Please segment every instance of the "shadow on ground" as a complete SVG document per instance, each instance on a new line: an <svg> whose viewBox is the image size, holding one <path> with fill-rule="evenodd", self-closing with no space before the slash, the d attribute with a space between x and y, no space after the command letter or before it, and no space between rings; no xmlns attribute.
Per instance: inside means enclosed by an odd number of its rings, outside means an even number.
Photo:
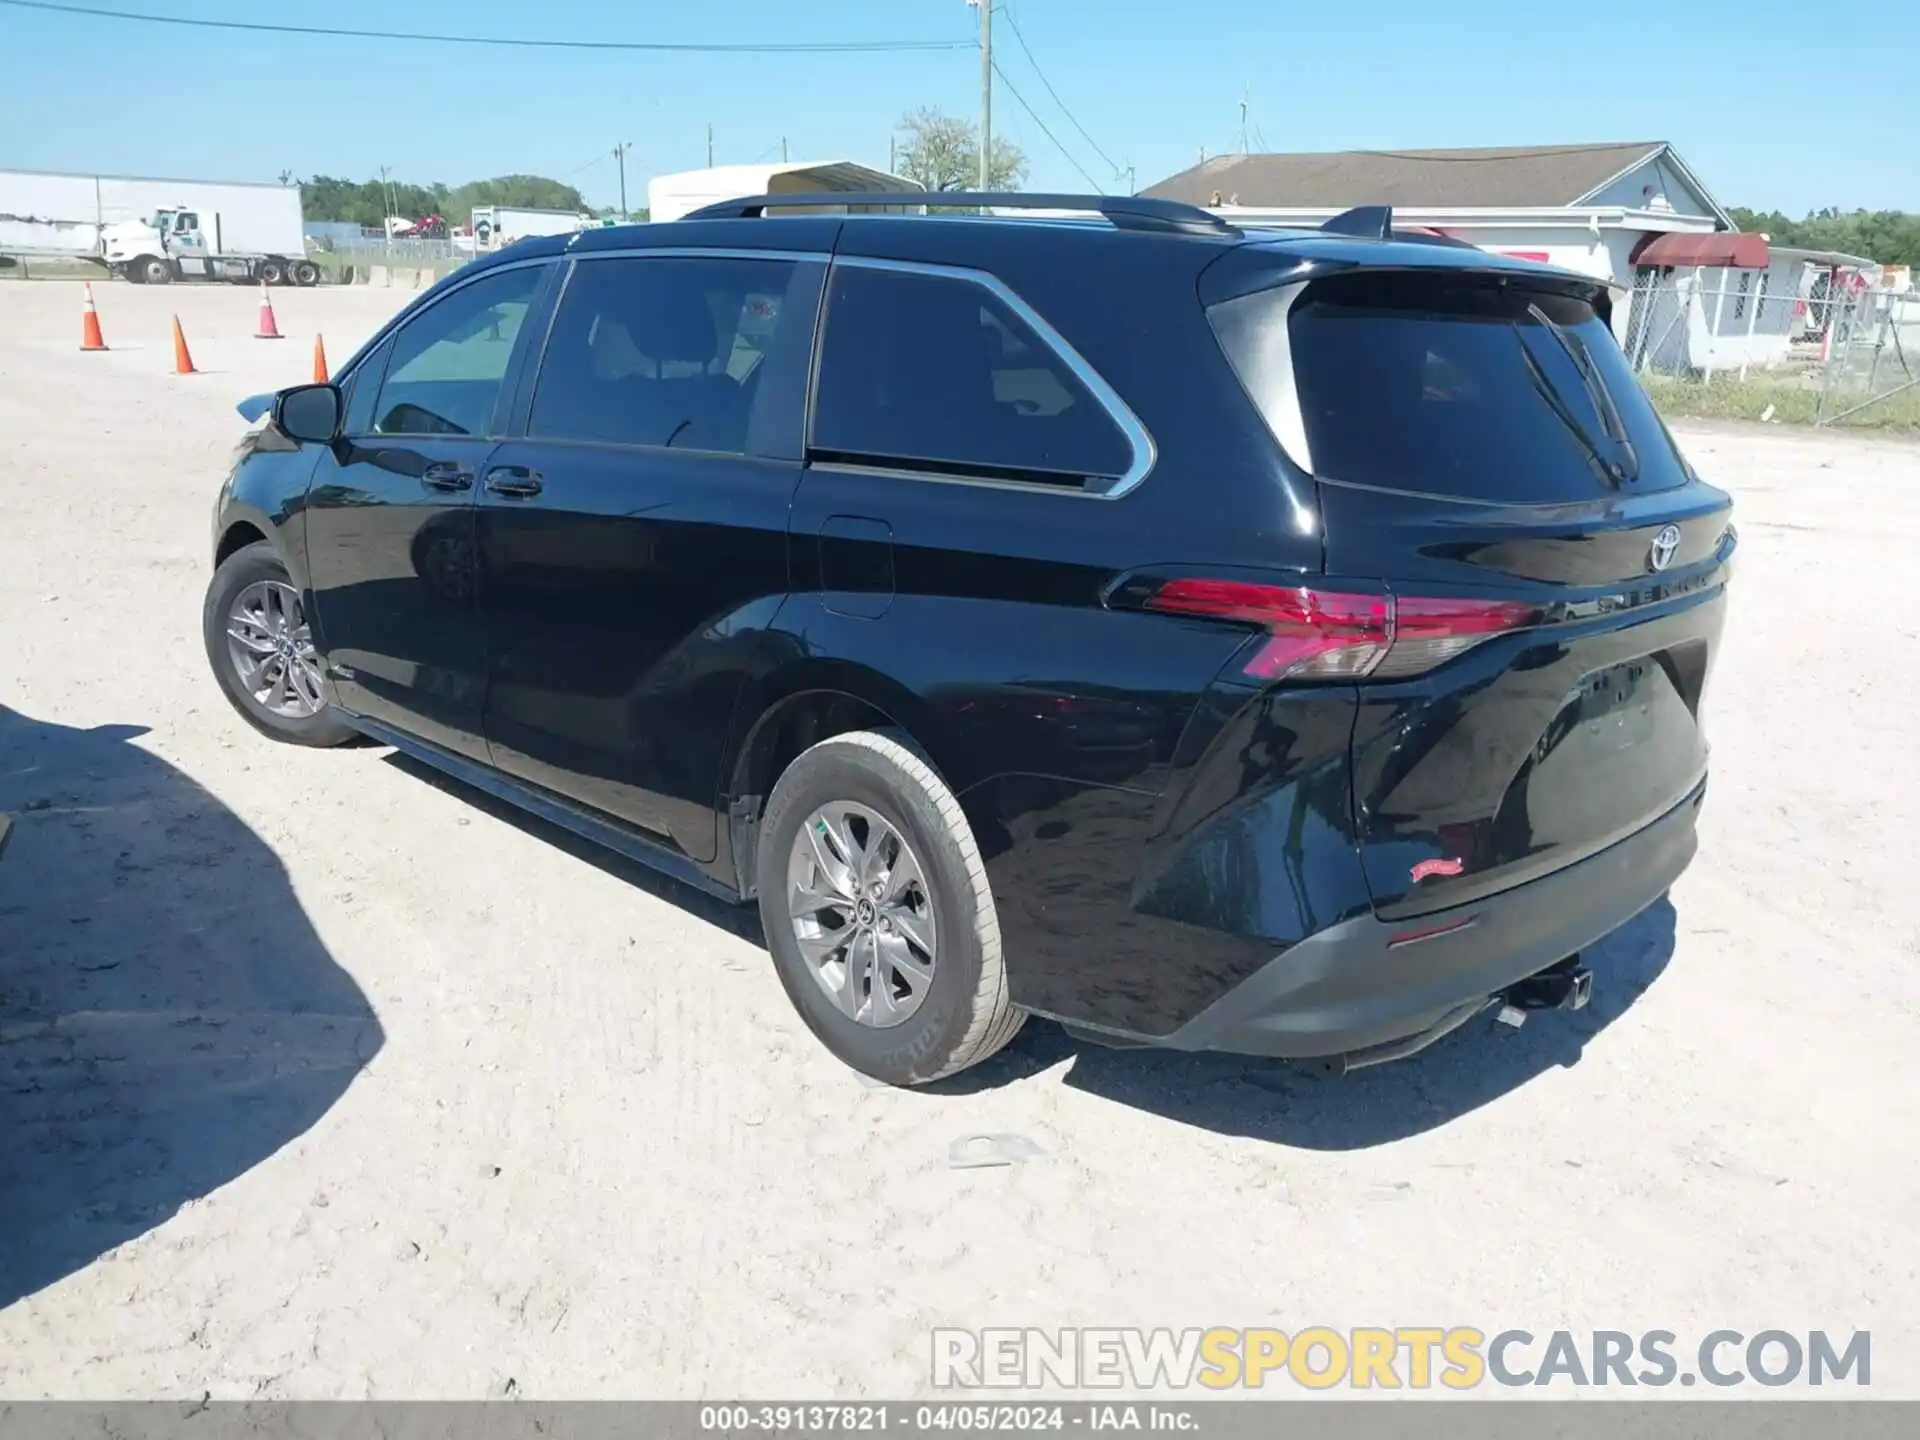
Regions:
<svg viewBox="0 0 1920 1440"><path fill-rule="evenodd" d="M765 941L756 906L729 902L633 860L396 750L384 757L394 768L593 866L709 924L765 949Z"/></svg>
<svg viewBox="0 0 1920 1440"><path fill-rule="evenodd" d="M68 728L0 707L0 810L16 817L11 843L0 861L0 1297L0 1309L59 1280L262 1162L317 1122L380 1047L383 1034L365 998L318 941L273 850L234 814L172 766L133 744L142 727Z"/></svg>
<svg viewBox="0 0 1920 1440"><path fill-rule="evenodd" d="M1413 1057L1330 1080L1301 1065L1236 1056L1099 1048L1072 1039L1056 1025L1031 1022L1002 1054L944 1085L950 1092L998 1085L1071 1059L1063 1081L1070 1087L1207 1130L1312 1150L1353 1150L1384 1144L1437 1128L1516 1090L1546 1070L1578 1064L1586 1042L1619 1018L1664 971L1674 951L1677 913L1665 898L1582 954L1595 976L1592 1000L1582 1012L1536 1012L1518 1032L1480 1018Z"/></svg>
<svg viewBox="0 0 1920 1440"><path fill-rule="evenodd" d="M1057 1024L1032 1018L1008 1048L974 1069L926 1088L929 1093L958 1095L1002 1086L1066 1063L1065 1085L1195 1127L1310 1150L1351 1150L1385 1144L1442 1126L1523 1086L1549 1068L1578 1064L1586 1042L1619 1017L1663 973L1675 949L1676 911L1665 897L1583 954L1595 977L1592 1001L1580 1013L1538 1012L1517 1032L1479 1018L1417 1056L1336 1079L1323 1078L1307 1066L1249 1057L1099 1047L1072 1038ZM389 763L709 923L765 948L756 907L728 903L641 865L394 751Z"/></svg>

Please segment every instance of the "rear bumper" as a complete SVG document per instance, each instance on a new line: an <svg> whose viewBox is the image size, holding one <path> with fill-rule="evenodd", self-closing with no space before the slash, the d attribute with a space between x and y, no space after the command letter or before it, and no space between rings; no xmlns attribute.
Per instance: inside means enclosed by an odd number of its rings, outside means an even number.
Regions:
<svg viewBox="0 0 1920 1440"><path fill-rule="evenodd" d="M1392 924L1365 915L1320 931L1277 956L1179 1029L1151 1043L1182 1050L1217 1050L1285 1058L1323 1058L1372 1052L1371 1060L1412 1053L1473 1016L1494 994L1601 939L1661 897L1688 865L1697 848L1696 820L1706 790L1704 781L1686 799L1648 826L1581 862L1478 902ZM1404 937L1464 921L1465 926L1408 943Z"/></svg>

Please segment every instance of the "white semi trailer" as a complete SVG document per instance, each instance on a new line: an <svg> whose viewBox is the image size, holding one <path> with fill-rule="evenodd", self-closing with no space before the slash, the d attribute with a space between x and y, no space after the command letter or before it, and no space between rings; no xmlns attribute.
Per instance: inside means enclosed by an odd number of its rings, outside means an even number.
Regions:
<svg viewBox="0 0 1920 1440"><path fill-rule="evenodd" d="M534 236L571 233L598 224L592 216L570 211L494 205L475 207L471 213L472 234L476 251L483 253L500 249L519 240Z"/></svg>
<svg viewBox="0 0 1920 1440"><path fill-rule="evenodd" d="M303 216L298 188L278 185L164 180L0 170L0 256L62 256L90 261L139 284L195 278L311 285L320 280L319 268L306 258Z"/></svg>

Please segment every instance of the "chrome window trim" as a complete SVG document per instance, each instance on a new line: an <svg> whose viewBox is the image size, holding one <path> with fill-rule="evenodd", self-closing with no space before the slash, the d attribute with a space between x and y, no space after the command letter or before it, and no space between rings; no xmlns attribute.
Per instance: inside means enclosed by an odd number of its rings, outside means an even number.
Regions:
<svg viewBox="0 0 1920 1440"><path fill-rule="evenodd" d="M1114 499L1111 493L1064 484L1056 486L1044 482L972 475L946 473L882 464L871 464L839 460L808 460L808 468L823 473L877 477L889 479L1010 491L1030 495L1050 496L1079 501Z"/></svg>
<svg viewBox="0 0 1920 1440"><path fill-rule="evenodd" d="M1113 421L1129 444L1133 459L1127 469L1101 489L1057 487L1041 483L925 472L882 465L870 466L836 462L821 467L855 473L867 473L1071 497L1116 500L1131 492L1145 480L1157 461L1157 447L1146 427L1105 379L1044 317L996 275L969 267L862 256L835 255L832 265L967 281L985 289L1021 319L1069 370ZM826 326L833 324L830 298L826 306ZM812 419L811 408L808 419L810 450Z"/></svg>

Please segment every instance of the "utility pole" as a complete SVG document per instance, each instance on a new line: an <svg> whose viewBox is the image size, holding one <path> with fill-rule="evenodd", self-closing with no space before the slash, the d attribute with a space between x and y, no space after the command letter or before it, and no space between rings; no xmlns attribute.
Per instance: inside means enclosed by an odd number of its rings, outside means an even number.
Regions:
<svg viewBox="0 0 1920 1440"><path fill-rule="evenodd" d="M977 0L980 16L981 74L981 115L979 145L978 188L983 192L991 190L992 112L992 53L991 26L992 0Z"/></svg>
<svg viewBox="0 0 1920 1440"><path fill-rule="evenodd" d="M1130 161L1125 168L1125 173L1127 177L1127 192L1129 196L1137 194L1135 167Z"/></svg>
<svg viewBox="0 0 1920 1440"><path fill-rule="evenodd" d="M625 156L632 142L620 142L613 148L613 154L618 163L619 169L620 197L620 215L623 222L629 219L625 173Z"/></svg>
<svg viewBox="0 0 1920 1440"><path fill-rule="evenodd" d="M713 125L710 121L707 127L707 168L711 169L713 165L713 148L714 142Z"/></svg>
<svg viewBox="0 0 1920 1440"><path fill-rule="evenodd" d="M1243 87L1243 93L1239 108L1240 112L1240 152L1244 157L1248 152L1248 90Z"/></svg>
<svg viewBox="0 0 1920 1440"><path fill-rule="evenodd" d="M781 138L781 155L783 164L788 163L788 149L787 138L783 135Z"/></svg>

